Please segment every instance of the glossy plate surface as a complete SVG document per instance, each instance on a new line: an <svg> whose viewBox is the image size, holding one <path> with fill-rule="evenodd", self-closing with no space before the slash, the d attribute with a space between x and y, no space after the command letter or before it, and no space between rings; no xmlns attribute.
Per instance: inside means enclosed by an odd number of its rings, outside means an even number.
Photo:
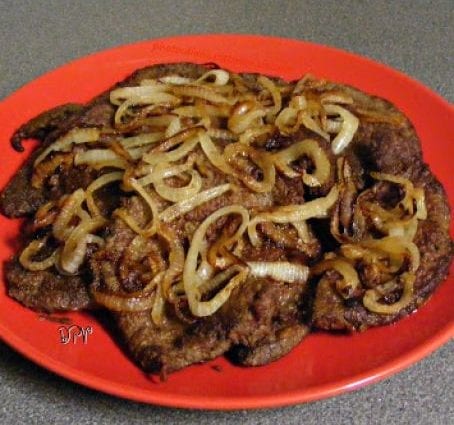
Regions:
<svg viewBox="0 0 454 425"><path fill-rule="evenodd" d="M6 296L3 281L0 293L0 335L6 342L31 360L66 378L104 392L139 401L177 407L224 409L270 407L304 402L331 396L375 382L408 366L425 356L454 336L454 280L451 276L418 312L394 325L370 330L362 334L345 336L320 333L311 335L286 357L265 367L255 368L241 368L233 366L223 359L175 373L165 382L152 381L133 365L103 327L87 313L64 314L75 324L94 328L85 345L80 337L75 344L61 344L58 328L60 324L40 319L38 314L23 307ZM187 61L200 63L214 62L233 71L258 72L294 80L306 73L355 86L362 90L388 99L403 111L414 124L422 142L425 158L444 185L452 205L454 197L454 182L451 165L454 154L454 108L424 86L399 72L365 58L332 48L294 40L256 36L234 35L201 35L153 40L120 47L94 54L65 65L29 83L0 103L0 139L3 144L0 187L4 186L25 157L9 148L8 140L17 127L44 110L68 102L85 102L138 68L157 63ZM0 259L2 264L12 253L19 223L0 216Z"/></svg>

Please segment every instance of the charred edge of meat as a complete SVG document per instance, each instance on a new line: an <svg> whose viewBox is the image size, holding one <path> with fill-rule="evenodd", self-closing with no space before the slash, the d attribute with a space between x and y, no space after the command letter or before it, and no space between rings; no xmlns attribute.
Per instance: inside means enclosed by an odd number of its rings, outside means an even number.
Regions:
<svg viewBox="0 0 454 425"><path fill-rule="evenodd" d="M44 141L48 134L56 129L63 123L70 119L80 115L84 111L85 107L78 104L64 104L66 105L59 106L45 112L32 119L20 127L13 135L11 139L11 144L14 149L19 152L23 152L24 148L21 142L25 139L32 138L40 141Z"/></svg>

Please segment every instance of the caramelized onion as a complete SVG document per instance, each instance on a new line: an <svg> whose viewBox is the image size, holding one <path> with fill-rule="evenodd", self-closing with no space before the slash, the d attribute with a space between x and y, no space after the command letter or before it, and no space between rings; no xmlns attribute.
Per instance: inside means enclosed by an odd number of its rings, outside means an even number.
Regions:
<svg viewBox="0 0 454 425"><path fill-rule="evenodd" d="M292 263L284 261L279 261L275 262L246 262L250 270L250 275L258 277L265 277L273 279L277 281L292 283L296 282L305 283L309 274L309 269L306 265Z"/></svg>
<svg viewBox="0 0 454 425"><path fill-rule="evenodd" d="M253 126L254 124L261 123L261 118L266 115L266 111L258 104L249 100L238 103L233 110L228 120L227 128L235 134L239 134L243 132L248 128Z"/></svg>
<svg viewBox="0 0 454 425"><path fill-rule="evenodd" d="M230 174L232 171L230 167L226 162L224 156L221 154L209 135L206 133L199 134L199 139L201 147L204 153L212 164L217 168L226 173Z"/></svg>
<svg viewBox="0 0 454 425"><path fill-rule="evenodd" d="M234 104L236 99L230 99L218 93L210 87L193 85L187 85L185 86L174 86L171 90L175 95L179 96L183 96L197 98L202 99L215 104Z"/></svg>
<svg viewBox="0 0 454 425"><path fill-rule="evenodd" d="M69 196L64 200L63 205L58 215L53 224L53 233L56 238L63 241L68 235L72 231L72 227L69 224L73 217L76 215L77 211L85 200L85 193L83 189L78 189Z"/></svg>
<svg viewBox="0 0 454 425"><path fill-rule="evenodd" d="M114 172L108 173L103 175L95 180L87 187L86 192L86 201L88 209L93 216L100 216L101 213L93 197L94 192L102 187L115 181L121 181L123 177L123 172Z"/></svg>
<svg viewBox="0 0 454 425"><path fill-rule="evenodd" d="M46 178L50 175L59 167L67 167L71 165L73 161L74 157L72 153L65 153L63 154L57 154L47 161L41 162L34 167L31 183L32 187L39 189L43 187Z"/></svg>
<svg viewBox="0 0 454 425"><path fill-rule="evenodd" d="M116 153L109 149L93 149L77 153L74 159L74 164L77 165L85 164L90 166L96 169L107 167L111 167L123 169L126 169L128 165L127 161Z"/></svg>
<svg viewBox="0 0 454 425"><path fill-rule="evenodd" d="M101 305L112 311L121 312L138 312L148 310L152 308L154 304L154 300L155 296L154 293L143 295L145 296L130 296L107 293L96 291L92 291L92 295L97 304Z"/></svg>
<svg viewBox="0 0 454 425"><path fill-rule="evenodd" d="M381 251L385 253L389 256L391 264L391 271L398 271L402 266L405 259L408 258L410 261L409 271L416 272L420 264L420 255L418 247L412 242L402 237L389 236L378 240L372 239L363 241L359 244L364 248Z"/></svg>
<svg viewBox="0 0 454 425"><path fill-rule="evenodd" d="M183 271L185 256L184 249L180 240L173 230L168 226L161 224L157 233L167 242L169 249L169 253L168 260L169 266L164 275L162 280L161 291L162 296L168 300L171 300L171 291L170 293L171 286L176 278L181 275Z"/></svg>
<svg viewBox="0 0 454 425"><path fill-rule="evenodd" d="M188 199L192 197L197 194L202 186L202 180L200 174L195 170L190 170L189 173L191 177L190 182L186 186L180 187L171 187L166 184L163 180L159 180L154 182L154 186L157 193L163 198L170 201L175 202L180 202Z"/></svg>
<svg viewBox="0 0 454 425"><path fill-rule="evenodd" d="M257 214L250 222L248 228L248 233L251 243L256 247L260 242L256 227L259 222L270 221L277 223L286 223L297 222L317 217L318 218L326 217L328 214L328 210L333 206L337 199L338 195L338 189L334 185L326 197L318 198L301 205L292 205L277 207L272 211Z"/></svg>
<svg viewBox="0 0 454 425"><path fill-rule="evenodd" d="M275 182L275 170L271 156L263 152L259 152L250 146L239 143L235 143L227 146L224 151L224 157L232 172L230 172L240 179L247 187L256 192L270 192L274 186ZM238 156L248 158L259 168L263 177L261 180L256 179L252 173L247 170L239 170L233 165L238 162Z"/></svg>
<svg viewBox="0 0 454 425"><path fill-rule="evenodd" d="M52 152L57 152L61 151L65 152L69 151L73 144L78 144L95 142L99 139L100 133L99 129L95 128L74 128L51 144L37 157L34 163L35 167L41 162Z"/></svg>
<svg viewBox="0 0 454 425"><path fill-rule="evenodd" d="M336 290L345 298L350 298L360 286L360 283L358 275L352 264L345 260L340 258L336 258L332 259L326 259L317 264L310 270L313 275L318 275L323 273L328 270L333 270L337 272L342 276L342 280L336 280Z"/></svg>
<svg viewBox="0 0 454 425"><path fill-rule="evenodd" d="M196 83L203 83L218 86L223 86L227 84L229 82L230 76L228 72L224 70L220 69L214 69L209 71L204 74L198 79L197 78ZM214 80L209 82L206 80L211 79L214 77Z"/></svg>
<svg viewBox="0 0 454 425"><path fill-rule="evenodd" d="M76 274L79 268L84 261L88 243L92 243L103 244L103 240L89 233L98 230L101 226L105 224L105 220L101 217L98 217L91 220L83 220L71 233L68 238L64 243L64 246L60 256L59 265L64 272L71 274Z"/></svg>
<svg viewBox="0 0 454 425"><path fill-rule="evenodd" d="M244 223L249 221L249 213L245 208L239 205L232 205L220 209L215 212L206 218L194 233L187 255L184 267L183 278L183 283L191 312L194 316L199 317L207 316L212 314L220 308L228 299L233 289L246 279L248 272L247 268L235 265L222 272L223 281L228 279L228 283L213 297L208 301L202 301L202 296L201 285L204 284L205 288L212 285L201 280L200 276L196 273L199 257L205 241L205 235L209 227L216 222L219 218L233 214L239 215L243 221L235 235L240 237L239 230L245 230ZM216 275L211 279L211 283L219 283Z"/></svg>
<svg viewBox="0 0 454 425"><path fill-rule="evenodd" d="M160 152L151 152L146 154L142 156L143 161L149 164L153 165L162 162L174 162L186 156L195 148L198 143L198 138L191 134L189 137L185 137L184 141L181 142L179 139L177 143L171 145L170 147L180 144L177 148L166 152L158 151ZM159 147L160 151L163 145L162 143ZM173 136L175 139L178 135Z"/></svg>
<svg viewBox="0 0 454 425"><path fill-rule="evenodd" d="M135 226L129 226L136 232L145 237L151 236L156 232L158 225L159 217L158 213L158 209L156 203L142 186L138 182L135 178L130 178L128 183L143 199L148 206L150 210L151 214L151 219L148 225L146 225L144 229L140 228L135 221L130 215L130 217L126 224L130 225L131 221L135 223ZM121 212L120 217L123 215Z"/></svg>
<svg viewBox="0 0 454 425"><path fill-rule="evenodd" d="M380 298L382 298L384 294L380 292L380 289L384 289L394 282L391 281L384 284L377 288L367 290L363 298L363 304L370 312L381 314L396 314L403 309L410 305L413 299L415 277L414 273L404 273L399 279L403 282L403 292L400 298L397 302L390 304L385 304L380 302Z"/></svg>
<svg viewBox="0 0 454 425"><path fill-rule="evenodd" d="M268 90L272 98L274 103L273 107L269 108L267 113L267 117L270 121L281 109L282 105L282 101L281 94L277 86L272 80L265 76L259 76L257 81L267 90Z"/></svg>
<svg viewBox="0 0 454 425"><path fill-rule="evenodd" d="M331 104L325 104L324 109L327 114L334 115L340 115L343 121L342 123L342 127L340 131L332 142L331 144L334 154L337 155L341 153L351 142L358 128L359 124L359 120L350 112L346 109L340 106Z"/></svg>
<svg viewBox="0 0 454 425"><path fill-rule="evenodd" d="M121 139L120 142L124 148L129 149L137 147L140 147L156 143L163 140L165 137L163 132L153 132L151 133L147 133L129 137Z"/></svg>
<svg viewBox="0 0 454 425"><path fill-rule="evenodd" d="M315 172L309 174L305 169L302 178L304 183L311 187L324 185L328 181L331 171L331 166L327 155L320 146L319 143L312 139L306 139L296 143L285 149L273 155L274 162L277 168L286 175L291 178L300 175L291 166L292 162L296 161L302 156L306 156L311 159L315 167Z"/></svg>
<svg viewBox="0 0 454 425"><path fill-rule="evenodd" d="M192 210L198 206L215 198L225 193L231 189L231 184L223 184L225 185L216 186L212 188L206 190L199 193L190 199L182 201L171 206L164 210L160 215L160 219L164 222L170 222Z"/></svg>
<svg viewBox="0 0 454 425"><path fill-rule="evenodd" d="M32 271L40 271L48 269L54 265L58 257L58 250L56 250L49 256L46 259L38 261L33 260L32 257L36 255L47 243L48 237L38 240L34 240L30 242L28 246L24 249L19 257L19 261L22 266L26 269Z"/></svg>

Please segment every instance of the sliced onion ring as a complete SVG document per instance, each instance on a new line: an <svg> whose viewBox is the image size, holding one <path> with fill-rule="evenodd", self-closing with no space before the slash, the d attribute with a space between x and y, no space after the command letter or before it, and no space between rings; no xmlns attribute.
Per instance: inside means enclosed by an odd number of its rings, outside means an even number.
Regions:
<svg viewBox="0 0 454 425"><path fill-rule="evenodd" d="M255 246L259 245L260 241L258 236L256 227L259 222L270 221L277 223L289 223L302 221L311 218L320 218L327 217L329 209L333 206L337 199L338 195L338 191L337 186L333 186L329 193L324 197L318 198L301 205L291 205L280 207L276 207L273 211L269 212L260 213L251 220L248 227L248 233L251 243Z"/></svg>
<svg viewBox="0 0 454 425"><path fill-rule="evenodd" d="M311 274L318 275L323 273L328 270L333 270L339 273L342 277L342 279L336 281L336 288L340 295L347 299L351 297L360 286L360 283L358 275L352 264L346 260L339 258L335 258L333 259L326 259L315 265L311 270Z"/></svg>
<svg viewBox="0 0 454 425"><path fill-rule="evenodd" d="M398 301L392 304L379 303L379 299L384 295L379 292L377 288L367 290L363 298L363 304L370 312L381 314L396 314L403 309L410 305L413 299L415 277L414 273L404 273L400 278L403 283L403 291L402 295ZM387 282L381 286L385 286L392 282Z"/></svg>
<svg viewBox="0 0 454 425"><path fill-rule="evenodd" d="M305 170L302 177L304 183L311 187L320 186L326 183L330 177L331 169L331 165L327 155L321 147L318 142L312 139L304 139L273 155L273 159L276 167L290 178L296 177L300 174L290 167L290 164L299 158L304 155L309 157L313 162L315 166L315 172L309 174Z"/></svg>
<svg viewBox="0 0 454 425"><path fill-rule="evenodd" d="M58 250L55 250L50 256L43 260L37 261L30 259L39 252L47 243L48 237L44 238L39 240L35 240L31 241L27 247L23 250L19 257L19 261L22 266L26 269L32 271L40 271L48 269L54 265L58 258Z"/></svg>
<svg viewBox="0 0 454 425"><path fill-rule="evenodd" d="M359 124L359 119L346 109L340 106L331 104L325 104L324 109L327 114L340 115L343 120L341 131L337 135L331 144L334 154L338 155L349 145L353 138L358 128Z"/></svg>
<svg viewBox="0 0 454 425"><path fill-rule="evenodd" d="M273 279L277 281L292 283L296 282L305 283L307 280L309 273L309 269L306 265L292 263L284 261L278 261L274 262L246 262L250 270L250 275L258 277L265 277Z"/></svg>
<svg viewBox="0 0 454 425"><path fill-rule="evenodd" d="M202 294L200 287L204 283L196 272L198 264L198 259L204 245L205 235L209 227L220 218L232 214L237 214L241 216L244 223L249 221L249 213L245 208L239 205L231 205L218 210L206 218L194 233L187 255L184 267L183 276L183 283L185 292L188 298L189 307L193 316L200 317L211 315L221 307L228 299L233 289L246 279L248 273L248 269L237 265L232 266L222 273L226 274L225 278L230 280L210 301L202 301ZM244 230L247 227L243 225L239 227ZM211 279L215 280L216 276Z"/></svg>

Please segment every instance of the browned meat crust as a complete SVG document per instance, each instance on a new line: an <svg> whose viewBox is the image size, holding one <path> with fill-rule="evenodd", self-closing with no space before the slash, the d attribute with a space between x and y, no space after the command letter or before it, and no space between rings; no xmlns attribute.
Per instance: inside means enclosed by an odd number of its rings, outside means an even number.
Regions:
<svg viewBox="0 0 454 425"><path fill-rule="evenodd" d="M28 307L34 309L47 312L86 309L93 308L93 303L87 291L87 282L80 276L63 276L51 271L47 271L31 272L26 270L20 265L16 259L7 263L5 272L8 284L9 295Z"/></svg>
<svg viewBox="0 0 454 425"><path fill-rule="evenodd" d="M128 351L134 359L144 370L152 372L171 372L193 364L210 360L229 351L229 356L234 362L246 365L255 366L266 364L283 356L298 344L308 332L308 327L300 322L299 306L305 287L299 284L289 285L264 279L258 280L249 279L244 285L233 293L226 304L215 315L191 324L186 324L175 319L158 328L152 321L150 311L115 314L120 332Z"/></svg>

